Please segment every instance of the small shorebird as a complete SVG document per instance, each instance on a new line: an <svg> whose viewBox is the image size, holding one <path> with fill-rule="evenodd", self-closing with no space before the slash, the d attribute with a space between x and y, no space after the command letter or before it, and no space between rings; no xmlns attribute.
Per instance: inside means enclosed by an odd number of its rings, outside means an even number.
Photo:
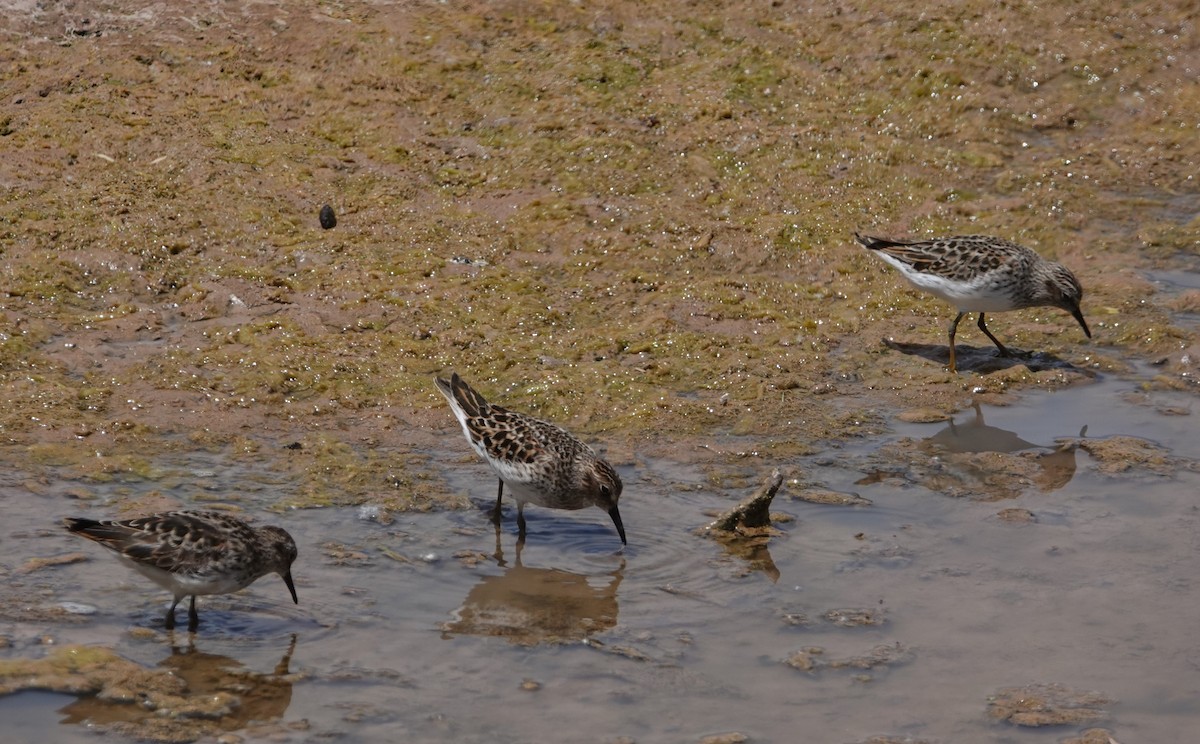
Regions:
<svg viewBox="0 0 1200 744"><path fill-rule="evenodd" d="M967 312L978 312L978 326L997 347L1002 356L1011 356L1010 352L985 326L985 312L997 312L1051 305L1067 311L1077 320L1088 339L1092 336L1079 307L1083 290L1072 272L1061 264L1045 260L1031 249L1003 239L979 235L946 237L927 240L901 241L856 234L858 241L896 269L915 286L953 304L959 312L949 328L949 370L956 373L955 336L958 324Z"/></svg>
<svg viewBox="0 0 1200 744"><path fill-rule="evenodd" d="M556 425L491 404L454 373L449 380L435 378L436 386L449 402L471 447L490 465L499 478L497 497L491 520L499 526L501 515L501 500L506 482L518 504L519 538L524 539L526 527L523 511L526 502L550 508L573 510L596 506L608 512L624 545L626 538L618 507L623 484L615 470L590 447Z"/></svg>
<svg viewBox="0 0 1200 744"><path fill-rule="evenodd" d="M254 527L227 514L208 511L175 511L126 520L97 520L82 518L65 518L62 523L69 531L99 543L117 554L121 561L173 593L174 598L165 620L166 629L173 629L175 609L184 596L191 596L188 631L197 630L196 596L230 593L244 588L268 573L277 573L282 577L294 601L298 603L290 568L297 555L296 543L287 531L275 526Z"/></svg>

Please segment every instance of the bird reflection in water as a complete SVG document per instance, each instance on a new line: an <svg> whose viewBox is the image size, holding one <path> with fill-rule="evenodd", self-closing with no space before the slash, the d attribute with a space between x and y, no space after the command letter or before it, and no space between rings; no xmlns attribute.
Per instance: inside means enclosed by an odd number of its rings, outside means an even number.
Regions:
<svg viewBox="0 0 1200 744"><path fill-rule="evenodd" d="M498 531L495 559L504 573L484 577L470 591L460 607L453 613L454 619L441 625L444 639L459 634L503 637L516 644L530 645L579 641L616 626L618 613L617 592L623 578L626 563L621 557L619 566L610 573L585 575L559 569L527 567L522 562L523 541L517 541L514 565L509 566L504 558Z"/></svg>
<svg viewBox="0 0 1200 744"><path fill-rule="evenodd" d="M166 740L190 740L243 729L251 723L267 723L281 720L291 703L293 680L288 668L298 640L293 633L286 651L272 673L264 674L247 669L238 661L228 656L200 651L191 643L182 647L175 644L174 634L170 632L171 654L157 665L172 675L155 674L149 669L144 681L146 688L142 689L131 679L128 697L85 696L60 709L65 724L86 723L139 739ZM154 680L170 680L172 684L155 688Z"/></svg>
<svg viewBox="0 0 1200 744"><path fill-rule="evenodd" d="M947 427L922 442L922 448L929 452L959 454L998 453L1010 453L1040 449L1045 450L1031 456L1037 469L1030 474L1030 479L1043 492L1053 491L1066 485L1073 477L1076 471L1076 451L1078 447L1078 438L1059 439L1055 447L1049 450L1031 442L1022 439L1014 432L986 424L979 403L972 403L975 413L974 419L961 425L951 420ZM978 472L979 480L986 480L990 473ZM1086 437L1087 427L1083 426L1079 435L1080 439Z"/></svg>

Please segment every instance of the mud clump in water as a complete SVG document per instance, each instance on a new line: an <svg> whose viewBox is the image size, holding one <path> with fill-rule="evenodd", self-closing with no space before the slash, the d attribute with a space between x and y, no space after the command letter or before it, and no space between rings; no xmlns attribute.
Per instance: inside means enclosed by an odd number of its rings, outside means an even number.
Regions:
<svg viewBox="0 0 1200 744"><path fill-rule="evenodd" d="M40 659L14 659L0 661L0 695L29 690L42 690L79 695L79 699L63 708L64 723L88 722L100 728L144 741L163 742L187 742L244 728L252 721L263 723L279 720L291 702L292 678L287 669L294 647L294 640L272 674L260 674L244 669L234 658L175 647L156 669L148 669L105 648L73 645L56 648Z"/></svg>
<svg viewBox="0 0 1200 744"><path fill-rule="evenodd" d="M815 504L837 506L872 506L872 501L856 493L835 491L817 488L807 488L797 493L790 494L791 499Z"/></svg>
<svg viewBox="0 0 1200 744"><path fill-rule="evenodd" d="M1021 726L1032 727L1063 725L1074 725L1093 722L1106 718L1108 714L1105 708L1114 701L1099 693L1077 691L1060 684L1034 684L1022 687L1003 688L992 696L988 704L988 717Z"/></svg>
<svg viewBox="0 0 1200 744"><path fill-rule="evenodd" d="M761 571L773 582L778 580L780 573L770 554L768 546L772 537L782 533L772 525L772 521L787 521L787 515L771 515L770 505L783 483L783 475L775 469L757 491L734 507L726 511L706 527L699 531L701 535L712 538L721 543L727 554L744 562L744 569L738 573L745 575L753 571Z"/></svg>
<svg viewBox="0 0 1200 744"><path fill-rule="evenodd" d="M899 643L877 645L865 654L838 659L829 659L824 656L825 650L820 647L806 647L790 654L783 663L799 671L816 672L825 669L871 670L895 666L911 661L913 654L908 648Z"/></svg>
<svg viewBox="0 0 1200 744"><path fill-rule="evenodd" d="M1150 441L1130 436L1114 436L1104 440L1088 439L1080 442L1080 447L1096 460L1098 471L1111 475L1122 473L1132 470L1147 470L1155 474L1166 475L1173 473L1180 465L1179 460L1167 454L1166 450Z"/></svg>
<svg viewBox="0 0 1200 744"><path fill-rule="evenodd" d="M882 612L864 609L836 609L827 611L823 616L826 621L840 627L856 627L881 626L885 624L886 618Z"/></svg>
<svg viewBox="0 0 1200 744"><path fill-rule="evenodd" d="M698 744L742 744L751 740L748 736L739 732L724 733L705 736L700 739Z"/></svg>
<svg viewBox="0 0 1200 744"><path fill-rule="evenodd" d="M1036 523L1037 519L1033 512L1027 509L1021 508L1007 508L999 511L996 516L1002 521L1011 524L1029 524Z"/></svg>
<svg viewBox="0 0 1200 744"><path fill-rule="evenodd" d="M1061 744L1116 744L1117 740L1113 732L1107 729L1101 728L1092 728L1082 732L1080 736L1063 739Z"/></svg>

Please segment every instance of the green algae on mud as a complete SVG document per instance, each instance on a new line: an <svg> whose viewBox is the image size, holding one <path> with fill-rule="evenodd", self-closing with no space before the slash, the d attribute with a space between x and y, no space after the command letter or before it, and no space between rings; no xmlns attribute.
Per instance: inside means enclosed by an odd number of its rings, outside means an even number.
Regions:
<svg viewBox="0 0 1200 744"><path fill-rule="evenodd" d="M450 492L427 455L351 446L335 437L317 434L278 448L279 452L267 458L254 440L244 440L240 449L195 438L158 444L149 455L125 453L121 444L106 445L102 451L76 442L44 442L23 447L0 448L0 461L7 461L15 468L37 465L65 484L74 500L101 502L120 512L184 508L176 493L189 491L193 500L244 508L277 510L370 504L391 511L421 511L462 508L468 503L464 495ZM224 485L215 491L204 471L181 470L181 461L196 444L234 470L244 463L251 478L248 488ZM265 477L257 472L265 465L276 486L264 491L259 482Z"/></svg>
<svg viewBox="0 0 1200 744"><path fill-rule="evenodd" d="M687 4L582 6L467 3L182 10L172 2L133 16L114 7L94 15L99 33L60 39L65 9L4 18L2 83L19 92L4 121L8 197L1 207L0 436L17 446L79 445L78 459L135 443L145 458L190 442L267 459L303 480L288 504L448 503L435 464L407 454L437 442L453 427L428 379L454 368L507 404L631 452L637 443L735 438L762 450L784 438L812 448L881 431L879 408L962 407L976 386L1000 393L1072 383L1042 369L945 375L938 357L899 353L879 339L943 347L950 308L909 289L852 243L855 229L911 234L982 231L1016 239L1078 270L1097 337L1088 345L1063 331L1062 317L1037 311L1002 315L1000 329L1013 344L1096 370L1122 372L1125 357L1166 360L1158 386L1195 390L1196 330L1174 322L1171 305L1131 272L1195 259L1198 92L1183 72L1195 64L1183 9L1143 3L1102 10L1081 2L1045 7L964 3L931 16L922 2L861 9L722 4L699 15ZM283 443L310 443L315 459L301 468ZM317 207L337 206L337 229L319 230Z"/></svg>
<svg viewBox="0 0 1200 744"><path fill-rule="evenodd" d="M0 694L9 694L28 689L36 689L77 694L96 694L107 686L123 680L133 681L144 676L144 670L138 665L123 659L109 648L85 646L54 647L47 655L37 659L0 659ZM156 675L164 678L169 675Z"/></svg>
<svg viewBox="0 0 1200 744"><path fill-rule="evenodd" d="M146 668L105 647L74 645L53 648L40 658L0 659L0 696L32 689L76 695L79 699L61 709L64 724L86 722L100 730L143 741L162 742L189 742L256 724L262 733L283 715L290 700L293 677L287 671L290 650L274 674L258 674L242 668L233 658L191 650L174 649L157 669Z"/></svg>
<svg viewBox="0 0 1200 744"><path fill-rule="evenodd" d="M410 510L423 511L438 508L463 508L469 503L463 495L450 493L442 480L436 478L426 463L427 457L394 453L382 454L373 449L361 450L331 437L319 436L305 440L297 450L299 465L290 466L290 471L297 484L295 492L276 502L272 508L279 509L355 505L367 503L392 511Z"/></svg>

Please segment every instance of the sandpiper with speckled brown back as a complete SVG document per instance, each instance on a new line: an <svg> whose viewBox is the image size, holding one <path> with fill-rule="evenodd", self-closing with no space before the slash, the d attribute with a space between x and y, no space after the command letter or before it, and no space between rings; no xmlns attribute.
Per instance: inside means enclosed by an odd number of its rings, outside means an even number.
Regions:
<svg viewBox="0 0 1200 744"><path fill-rule="evenodd" d="M166 629L174 629L174 612L182 598L190 595L189 630L194 632L199 624L195 596L230 593L244 588L268 573L276 573L282 577L294 601L298 603L290 568L297 556L296 544L289 533L277 526L254 527L228 514L209 511L175 511L126 520L96 520L84 518L65 518L62 523L69 531L94 541L115 552L120 560L168 590L175 596L165 620Z"/></svg>
<svg viewBox="0 0 1200 744"><path fill-rule="evenodd" d="M978 312L978 326L997 347L1003 357L1011 353L985 326L985 313L1045 306L1057 307L1067 311L1077 320L1088 339L1091 334L1080 308L1082 288L1072 272L1061 264L1046 260L1030 248L999 238L977 235L948 237L925 240L893 240L856 234L857 241L900 272L913 285L953 304L959 312L949 327L949 370L956 373L955 335L958 324L967 312Z"/></svg>
<svg viewBox="0 0 1200 744"><path fill-rule="evenodd" d="M626 537L618 507L623 485L614 469L591 448L557 425L489 403L454 372L449 380L437 378L435 382L440 392L446 397L472 448L488 463L500 479L492 519L498 526L501 516L501 501L506 483L517 502L519 536L522 540L527 532L523 511L526 502L554 509L578 510L591 506L599 507L610 516L624 545Z"/></svg>

